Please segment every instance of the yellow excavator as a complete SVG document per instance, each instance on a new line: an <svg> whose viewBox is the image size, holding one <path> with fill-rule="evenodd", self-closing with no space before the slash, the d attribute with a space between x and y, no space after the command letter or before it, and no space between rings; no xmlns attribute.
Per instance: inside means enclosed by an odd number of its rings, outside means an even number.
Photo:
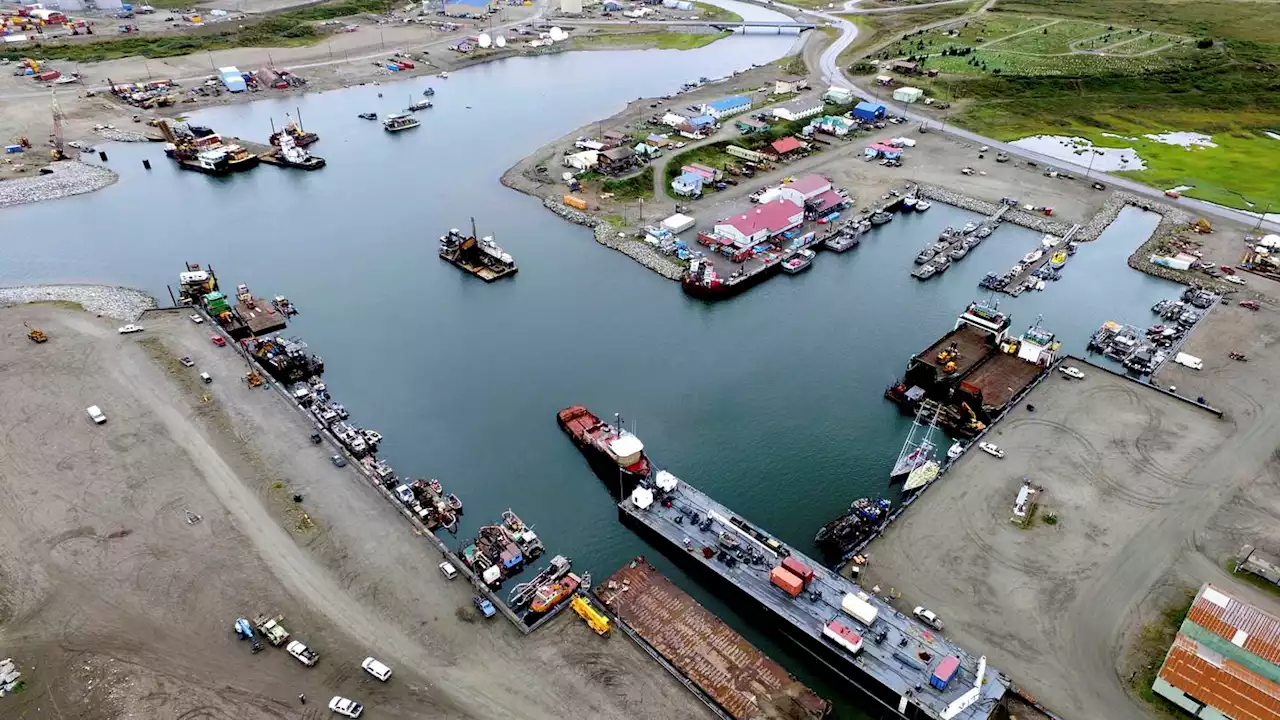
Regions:
<svg viewBox="0 0 1280 720"><path fill-rule="evenodd" d="M245 378L246 381L251 388L259 387L263 384L263 380L261 376L257 371L252 370L246 373Z"/></svg>
<svg viewBox="0 0 1280 720"><path fill-rule="evenodd" d="M610 631L610 623L609 618L595 608L587 598L581 594L576 594L571 603L571 607L579 616L583 618L591 629L601 636L607 636Z"/></svg>
<svg viewBox="0 0 1280 720"><path fill-rule="evenodd" d="M985 424L978 420L975 413L967 402L961 402L961 408L968 414L968 429L976 433L985 430Z"/></svg>
<svg viewBox="0 0 1280 720"><path fill-rule="evenodd" d="M25 321L23 326L28 328L27 337L37 344L46 342L49 338L44 332L39 329L30 327Z"/></svg>

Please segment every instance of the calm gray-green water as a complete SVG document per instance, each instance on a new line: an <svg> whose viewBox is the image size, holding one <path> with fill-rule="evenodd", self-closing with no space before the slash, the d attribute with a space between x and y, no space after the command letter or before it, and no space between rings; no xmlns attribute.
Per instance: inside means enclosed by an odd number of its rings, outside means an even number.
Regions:
<svg viewBox="0 0 1280 720"><path fill-rule="evenodd" d="M575 127L618 111L628 99L669 93L700 76L717 76L783 55L795 37L749 34L694 51L594 52L502 61L454 73L449 80L423 79L201 111L196 119L224 133L265 140L271 120L300 105L305 124L324 138L314 148L330 165L314 174L263 167L243 176L216 179L175 170L156 145L106 145L121 183L95 194L0 211L0 285L52 282L101 282L141 287L164 299L186 260L212 263L226 287L245 282L260 295L287 294L302 310L290 329L326 359L328 384L359 424L383 432L382 455L403 475L438 477L467 503L461 538L511 506L545 538L551 553L563 553L601 579L637 554L649 555L686 589L851 715L858 713L808 665L677 570L617 521L612 499L553 420L560 407L580 402L602 416L621 411L646 443L652 459L808 553L815 530L858 496L888 494L887 474L908 426L881 394L913 354L950 329L986 271L1005 269L1038 243L1037 233L1006 225L942 277L921 284L909 276L914 255L946 225L959 226L974 216L940 204L872 231L859 248L842 255L821 254L809 273L777 277L733 300L707 305L542 209L538 201L499 186L498 176L523 155ZM1099 240L1082 248L1049 290L1001 301L1019 333L1039 316L1077 354L1098 324L1110 318L1142 324L1149 306L1178 288L1128 269L1124 258L1153 231L1157 217L1128 209ZM512 279L489 286L437 259L437 237L472 216L517 258L522 271ZM398 110L433 84L436 108L422 114L423 128L390 136L356 114ZM768 19L772 11L726 2L747 19Z"/></svg>

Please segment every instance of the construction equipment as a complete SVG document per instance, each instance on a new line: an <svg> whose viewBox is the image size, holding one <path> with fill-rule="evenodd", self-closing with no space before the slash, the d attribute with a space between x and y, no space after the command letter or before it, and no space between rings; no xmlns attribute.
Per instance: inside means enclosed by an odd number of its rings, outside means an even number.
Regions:
<svg viewBox="0 0 1280 720"><path fill-rule="evenodd" d="M255 370L251 370L245 373L245 379L249 386L249 387L254 388L261 386L263 384L263 380L260 374Z"/></svg>
<svg viewBox="0 0 1280 720"><path fill-rule="evenodd" d="M1210 224L1206 219L1200 217L1192 226L1192 230L1197 233L1204 234L1208 234L1213 232L1212 226Z"/></svg>
<svg viewBox="0 0 1280 720"><path fill-rule="evenodd" d="M957 343L953 342L939 352L937 358L940 363L945 363L952 362L958 359L960 354Z"/></svg>
<svg viewBox="0 0 1280 720"><path fill-rule="evenodd" d="M985 430L985 424L978 420L976 414L967 402L961 402L961 409L964 410L968 417L967 427L976 433Z"/></svg>
<svg viewBox="0 0 1280 720"><path fill-rule="evenodd" d="M53 123L52 143L53 147L51 155L53 161L58 161L67 159L65 152L62 127L63 116L56 98L56 90L51 90L51 108Z"/></svg>
<svg viewBox="0 0 1280 720"><path fill-rule="evenodd" d="M28 331L27 336L34 342L38 344L46 342L48 340L48 336L42 331L36 328L32 328L24 321L24 327L27 327Z"/></svg>
<svg viewBox="0 0 1280 720"><path fill-rule="evenodd" d="M290 634L282 625L283 619L283 615L278 615L273 618L269 618L262 613L255 617L254 624L255 628L274 646L280 646L289 640Z"/></svg>
<svg viewBox="0 0 1280 720"><path fill-rule="evenodd" d="M593 631L602 636L608 636L611 628L609 618L594 607L587 597L581 594L575 594L571 602L571 607L588 625Z"/></svg>

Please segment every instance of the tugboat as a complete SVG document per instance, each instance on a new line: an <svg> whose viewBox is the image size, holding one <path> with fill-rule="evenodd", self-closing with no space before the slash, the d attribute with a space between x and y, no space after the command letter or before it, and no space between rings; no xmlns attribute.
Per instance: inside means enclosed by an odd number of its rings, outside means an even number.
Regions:
<svg viewBox="0 0 1280 720"><path fill-rule="evenodd" d="M787 258L783 260L782 267L783 272L794 275L808 269L811 265L816 255L813 251L806 248L801 248Z"/></svg>
<svg viewBox="0 0 1280 720"><path fill-rule="evenodd" d="M294 305L284 296L275 296L271 304L282 314L289 317L297 315L298 311Z"/></svg>
<svg viewBox="0 0 1280 720"><path fill-rule="evenodd" d="M373 120L377 120L377 114L372 112L365 112L358 115L359 118L372 121Z"/></svg>
<svg viewBox="0 0 1280 720"><path fill-rule="evenodd" d="M814 541L827 563L834 565L840 563L858 551L859 547L879 530L891 506L891 501L881 498L874 501L865 497L854 501L845 514L825 524L815 536Z"/></svg>
<svg viewBox="0 0 1280 720"><path fill-rule="evenodd" d="M882 225L889 222L893 219L893 214L886 212L877 212L871 216L870 221L872 225Z"/></svg>
<svg viewBox="0 0 1280 720"><path fill-rule="evenodd" d="M416 119L406 115L393 114L388 116L383 122L384 129L389 132L398 132L404 130L418 127L421 123Z"/></svg>
<svg viewBox="0 0 1280 720"><path fill-rule="evenodd" d="M606 424L582 406L570 406L560 411L557 416L557 422L579 448L600 477L611 490L618 489L621 497L627 496L637 484L650 476L651 464L644 452L643 443L633 434L623 427L622 418L615 414L615 425Z"/></svg>
<svg viewBox="0 0 1280 720"><path fill-rule="evenodd" d="M471 236L465 236L456 227L440 238L439 255L443 259L487 282L492 282L502 277L513 274L518 271L513 258L494 242L491 236L477 239L473 218Z"/></svg>
<svg viewBox="0 0 1280 720"><path fill-rule="evenodd" d="M312 155L307 151L297 145L292 135L284 134L278 139L279 150L276 157L283 166L311 171L326 166L326 161L322 158Z"/></svg>
<svg viewBox="0 0 1280 720"><path fill-rule="evenodd" d="M529 607L531 613L544 613L554 608L561 602L576 592L581 584L580 578L575 573L569 573L563 577L539 587Z"/></svg>

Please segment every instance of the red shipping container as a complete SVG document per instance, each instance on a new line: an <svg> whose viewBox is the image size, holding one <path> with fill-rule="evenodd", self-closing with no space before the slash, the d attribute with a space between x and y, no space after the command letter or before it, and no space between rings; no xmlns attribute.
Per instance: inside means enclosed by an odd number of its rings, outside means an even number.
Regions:
<svg viewBox="0 0 1280 720"><path fill-rule="evenodd" d="M795 575L783 567L779 566L772 569L770 575L770 579L773 584L781 589L793 598L797 597L803 591L803 582Z"/></svg>
<svg viewBox="0 0 1280 720"><path fill-rule="evenodd" d="M786 569L803 581L806 585L814 579L815 575L812 569L792 556L787 556L782 563L782 567Z"/></svg>

